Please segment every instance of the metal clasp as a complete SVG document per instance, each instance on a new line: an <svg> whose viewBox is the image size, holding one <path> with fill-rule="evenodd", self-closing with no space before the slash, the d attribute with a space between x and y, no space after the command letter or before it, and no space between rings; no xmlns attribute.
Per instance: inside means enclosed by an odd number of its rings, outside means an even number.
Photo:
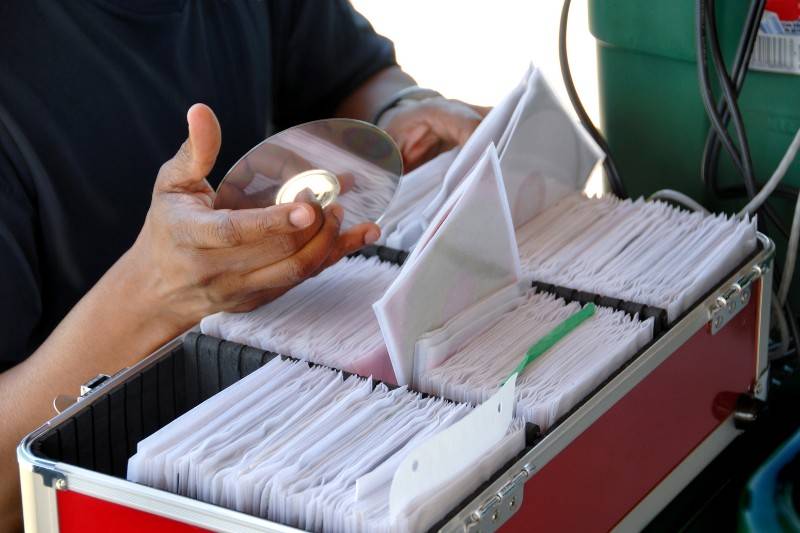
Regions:
<svg viewBox="0 0 800 533"><path fill-rule="evenodd" d="M497 492L489 497L469 516L465 525L465 531L479 533L490 533L495 531L511 517L521 506L523 495L524 483L536 467L527 465L499 488Z"/></svg>
<svg viewBox="0 0 800 533"><path fill-rule="evenodd" d="M80 386L80 396L81 398L85 397L89 394L94 390L111 378L111 376L106 374L101 373Z"/></svg>
<svg viewBox="0 0 800 533"><path fill-rule="evenodd" d="M44 486L54 488L58 490L67 490L67 482L63 473L56 470L55 467L47 467L39 465L33 465L32 470L34 474L40 474Z"/></svg>
<svg viewBox="0 0 800 533"><path fill-rule="evenodd" d="M99 374L80 386L79 393L77 397L62 394L57 396L53 399L52 404L54 411L59 414L78 401L86 397L92 392L106 382L112 377L106 374Z"/></svg>
<svg viewBox="0 0 800 533"><path fill-rule="evenodd" d="M754 265L752 270L730 286L725 292L718 296L709 308L712 335L717 333L745 307L749 303L753 289L752 284L762 276L766 269L766 265Z"/></svg>

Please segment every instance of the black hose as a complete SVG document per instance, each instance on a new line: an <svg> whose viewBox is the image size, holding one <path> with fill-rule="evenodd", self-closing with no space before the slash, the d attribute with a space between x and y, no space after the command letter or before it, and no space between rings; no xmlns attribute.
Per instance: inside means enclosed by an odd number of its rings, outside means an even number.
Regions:
<svg viewBox="0 0 800 533"><path fill-rule="evenodd" d="M755 0L750 5L735 56L732 74L734 95L738 98L742 88L748 69L757 38L761 20L767 0ZM718 166L720 143L715 129L709 128L703 153L701 172L701 177L708 190L720 198L739 198L748 196L746 189L741 186L731 186L724 188L718 186ZM775 191L776 195L791 201L797 201L798 188L784 184L779 184ZM717 108L723 126L727 127L730 116L725 96L718 100ZM782 233L786 233L786 227L779 224L776 228ZM760 190L764 185L755 180L756 188Z"/></svg>
<svg viewBox="0 0 800 533"><path fill-rule="evenodd" d="M758 33L761 18L765 9L766 0L756 0L751 3L735 56L733 70L734 90L737 98L740 92L747 73L750 61ZM720 143L715 129L709 129L703 153L703 162L701 168L701 176L705 185L714 193L721 194L716 182ZM730 118L724 97L721 97L717 105L723 126L726 127Z"/></svg>
<svg viewBox="0 0 800 533"><path fill-rule="evenodd" d="M738 96L735 91L724 62L719 41L716 21L715 0L700 0L705 6L705 14L708 38L712 61L714 65L722 92L739 144L740 161L744 171L743 175L745 187L749 196L753 196L757 193L749 144L737 100ZM720 115L720 124L725 128Z"/></svg>
<svg viewBox="0 0 800 533"><path fill-rule="evenodd" d="M720 51L714 16L713 4L707 4L706 0L696 0L695 36L696 42L698 78L702 100L711 124L723 146L729 154L734 165L743 179L747 196L751 199L756 193L756 189L749 149L743 124L731 83ZM729 108L744 155L741 157L714 104L713 93L708 76L706 45L706 24L711 42L711 57L719 77L725 101ZM788 237L789 231L766 201L759 212L783 234Z"/></svg>
<svg viewBox="0 0 800 533"><path fill-rule="evenodd" d="M705 4L705 12L712 62L716 71L725 102L739 143L739 150L740 160L744 171L743 178L748 197L752 198L758 191L753 168L750 148L740 111L738 105L738 95L729 76L720 47L716 21L715 0L703 0ZM759 210L781 233L788 237L789 230L771 206L766 201ZM720 115L720 124L723 119Z"/></svg>
<svg viewBox="0 0 800 533"><path fill-rule="evenodd" d="M571 103L576 112L581 123L605 154L604 166L611 190L618 198L627 198L626 192L606 141L594 124L583 106L575 87L568 61L566 37L571 0L565 0L562 9L559 30L559 58L562 76Z"/></svg>
<svg viewBox="0 0 800 533"><path fill-rule="evenodd" d="M708 71L706 47L706 21L704 0L696 0L695 40L697 55L697 70L701 96L708 117L712 127L716 132L719 139L722 143L740 174L744 176L746 173L742 165L737 149L734 145L728 132L721 122L721 118L713 102L713 94L710 82L708 78Z"/></svg>

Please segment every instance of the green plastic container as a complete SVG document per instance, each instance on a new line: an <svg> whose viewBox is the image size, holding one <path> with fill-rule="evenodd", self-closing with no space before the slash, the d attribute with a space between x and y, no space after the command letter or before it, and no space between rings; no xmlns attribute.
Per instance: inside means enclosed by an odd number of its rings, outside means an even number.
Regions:
<svg viewBox="0 0 800 533"><path fill-rule="evenodd" d="M663 188L677 189L718 210L733 211L743 206L745 202L722 202L708 195L701 181L700 168L702 153L709 125L701 100L697 76L694 37L695 0L589 0L590 29L597 40L601 125L628 192L633 197L649 194ZM762 182L768 179L800 126L800 75L749 71L738 102L748 134L756 176ZM717 3L720 40L727 62L731 66L750 0L726 0ZM726 154L721 150L719 180L721 185L742 184ZM773 204L789 227L794 206L793 201L774 199ZM800 187L800 161L799 157L791 166L783 182ZM795 273L791 294L794 312L800 311L800 275ZM773 231L769 234L778 244L780 265L786 241Z"/></svg>

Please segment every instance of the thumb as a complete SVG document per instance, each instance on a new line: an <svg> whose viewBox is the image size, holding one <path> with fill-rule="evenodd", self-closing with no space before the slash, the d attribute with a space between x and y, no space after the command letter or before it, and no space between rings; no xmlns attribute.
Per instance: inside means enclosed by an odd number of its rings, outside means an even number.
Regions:
<svg viewBox="0 0 800 533"><path fill-rule="evenodd" d="M184 190L205 189L207 185L204 179L212 170L221 145L221 129L218 121L212 110L206 104L195 104L187 111L188 138L181 146L175 156L162 166L156 184L157 189L164 191Z"/></svg>

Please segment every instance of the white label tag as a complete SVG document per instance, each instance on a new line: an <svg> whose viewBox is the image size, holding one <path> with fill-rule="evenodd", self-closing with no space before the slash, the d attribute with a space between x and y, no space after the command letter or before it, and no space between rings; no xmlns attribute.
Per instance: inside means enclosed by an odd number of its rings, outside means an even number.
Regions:
<svg viewBox="0 0 800 533"><path fill-rule="evenodd" d="M751 60L750 68L754 70L783 73L800 74L800 35L775 35L759 33L756 41Z"/></svg>
<svg viewBox="0 0 800 533"><path fill-rule="evenodd" d="M514 374L495 394L462 419L429 439L406 456L395 472L390 489L389 502L390 519L394 520L407 506L418 498L435 490L447 490L445 486L447 482L453 479L461 472L472 467L501 441L508 430L515 408L515 396L516 374Z"/></svg>

